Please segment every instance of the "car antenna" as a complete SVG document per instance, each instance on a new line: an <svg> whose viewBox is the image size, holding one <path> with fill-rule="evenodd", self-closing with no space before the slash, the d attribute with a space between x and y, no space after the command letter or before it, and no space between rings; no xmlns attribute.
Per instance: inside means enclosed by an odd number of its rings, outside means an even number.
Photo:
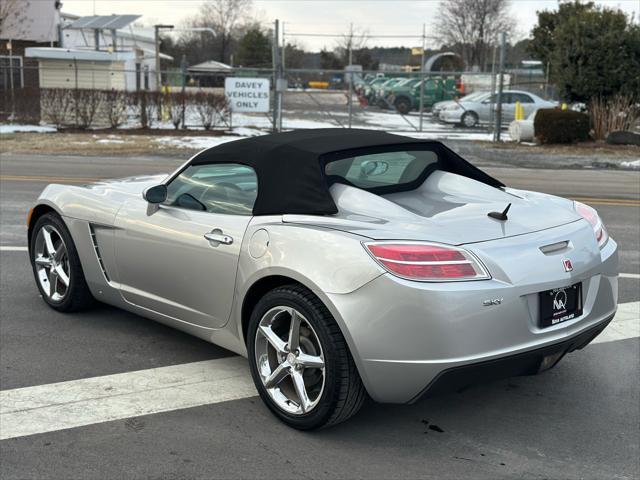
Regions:
<svg viewBox="0 0 640 480"><path fill-rule="evenodd" d="M488 213L488 216L495 219L502 221L504 221L508 220L508 218L507 214L511 206L511 203L509 203L503 212L492 212Z"/></svg>

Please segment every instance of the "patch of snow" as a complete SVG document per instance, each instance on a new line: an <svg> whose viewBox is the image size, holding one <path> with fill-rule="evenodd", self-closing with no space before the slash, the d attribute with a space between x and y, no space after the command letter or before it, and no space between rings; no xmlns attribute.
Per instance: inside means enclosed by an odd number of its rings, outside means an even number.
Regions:
<svg viewBox="0 0 640 480"><path fill-rule="evenodd" d="M638 169L640 169L640 158L639 160L627 161L625 161L621 162L621 166L625 168Z"/></svg>
<svg viewBox="0 0 640 480"><path fill-rule="evenodd" d="M9 124L0 125L0 134L23 133L53 133L58 130L54 127L49 126L31 125Z"/></svg>
<svg viewBox="0 0 640 480"><path fill-rule="evenodd" d="M165 136L154 138L154 141L163 145L180 148L187 148L197 150L201 150L246 137L237 136L226 136L185 136L181 137Z"/></svg>
<svg viewBox="0 0 640 480"><path fill-rule="evenodd" d="M419 139L442 140L458 140L481 141L492 141L493 135L484 131L472 132L474 131L466 132L453 131L447 132L403 132L393 131L392 133ZM509 137L504 131L501 138L506 141Z"/></svg>
<svg viewBox="0 0 640 480"><path fill-rule="evenodd" d="M109 136L109 138L105 138L96 140L96 143L107 144L122 144L126 143L126 141L122 139L116 138L112 138L115 136Z"/></svg>
<svg viewBox="0 0 640 480"><path fill-rule="evenodd" d="M239 136L244 137L248 137L259 136L267 134L268 132L259 129L243 127L232 128L232 133Z"/></svg>
<svg viewBox="0 0 640 480"><path fill-rule="evenodd" d="M325 122L313 120L295 119L291 119L283 118L283 129L306 129L329 128L335 128L339 126L333 122Z"/></svg>

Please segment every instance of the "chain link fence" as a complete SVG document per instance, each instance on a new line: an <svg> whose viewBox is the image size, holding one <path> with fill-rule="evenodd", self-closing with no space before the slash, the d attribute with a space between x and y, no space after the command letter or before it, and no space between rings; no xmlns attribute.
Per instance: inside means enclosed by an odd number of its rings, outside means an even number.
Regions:
<svg viewBox="0 0 640 480"><path fill-rule="evenodd" d="M238 68L215 72L190 72L185 69L162 71L162 89L151 90L148 71L132 71L90 63L64 61L55 66L13 67L4 64L0 70L0 121L22 123L46 123L68 128L147 128L225 130L248 128L267 130L331 127L371 128L438 135L444 132L471 132L484 135L492 130L495 102L487 101L477 113L477 122L472 122L463 116L443 115L462 98L497 91L498 76L494 73L460 72L398 72L325 70L315 69L254 69ZM268 79L271 91L269 110L257 113L233 111L225 95L226 78ZM512 90L531 93L544 99L554 99L556 90L541 75L527 72L507 72L504 76L504 121L512 120L515 102L528 103L526 97L508 94Z"/></svg>

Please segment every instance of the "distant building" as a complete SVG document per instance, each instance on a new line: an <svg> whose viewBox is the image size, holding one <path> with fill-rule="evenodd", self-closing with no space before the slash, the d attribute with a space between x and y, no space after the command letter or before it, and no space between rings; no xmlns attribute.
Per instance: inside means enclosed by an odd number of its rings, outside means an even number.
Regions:
<svg viewBox="0 0 640 480"><path fill-rule="evenodd" d="M140 15L122 15L79 17L63 13L62 18L60 47L68 49L85 51L90 50L112 53L117 53L117 61L124 62L125 89L130 91L143 89L148 90L157 90L156 79L156 67L155 63L156 51L154 29L134 26L133 22L139 19ZM160 59L173 60L170 56L160 53Z"/></svg>
<svg viewBox="0 0 640 480"><path fill-rule="evenodd" d="M204 87L220 87L224 85L224 80L227 75L233 72L233 67L218 61L209 60L189 67L187 69L189 76L188 84Z"/></svg>
<svg viewBox="0 0 640 480"><path fill-rule="evenodd" d="M40 75L41 87L74 88L77 83L78 88L141 90L157 90L156 59L155 39L153 29L133 27L131 23L141 17L136 15L120 15L79 17L62 13L61 18L58 48L30 48L26 56L39 60L41 70ZM159 54L162 59L173 59L169 55ZM79 80L76 75L76 69L81 72Z"/></svg>
<svg viewBox="0 0 640 480"><path fill-rule="evenodd" d="M37 59L39 64L39 84L41 88L91 89L104 90L123 90L127 89L125 66L131 55L126 53L58 48L44 47L32 47L25 50L25 57Z"/></svg>
<svg viewBox="0 0 640 480"><path fill-rule="evenodd" d="M120 88L128 90L157 90L156 71L156 48L153 28L138 28L131 24L141 17L137 15L119 15L82 17L58 11L62 3L56 0L1 0L11 5L7 19L3 21L0 36L0 90L25 87L50 86L74 88L76 84L74 69L80 67L82 88ZM90 82L88 72L93 68L95 72ZM172 59L169 55L159 54L162 59ZM113 71L107 75L108 69Z"/></svg>
<svg viewBox="0 0 640 480"><path fill-rule="evenodd" d="M52 47L57 45L59 40L60 7L61 3L57 0L2 0L6 9L6 17L2 21L0 29L0 91L7 90L11 88L18 89L24 87L38 87L37 61L25 58L25 48L42 46Z"/></svg>

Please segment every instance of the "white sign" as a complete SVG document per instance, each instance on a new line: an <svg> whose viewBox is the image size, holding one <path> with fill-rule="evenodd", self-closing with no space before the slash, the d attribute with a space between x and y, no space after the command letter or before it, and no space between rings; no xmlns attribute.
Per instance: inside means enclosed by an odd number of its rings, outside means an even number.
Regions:
<svg viewBox="0 0 640 480"><path fill-rule="evenodd" d="M257 78L229 77L225 79L225 94L228 101L233 112L269 112L270 82L268 78Z"/></svg>

